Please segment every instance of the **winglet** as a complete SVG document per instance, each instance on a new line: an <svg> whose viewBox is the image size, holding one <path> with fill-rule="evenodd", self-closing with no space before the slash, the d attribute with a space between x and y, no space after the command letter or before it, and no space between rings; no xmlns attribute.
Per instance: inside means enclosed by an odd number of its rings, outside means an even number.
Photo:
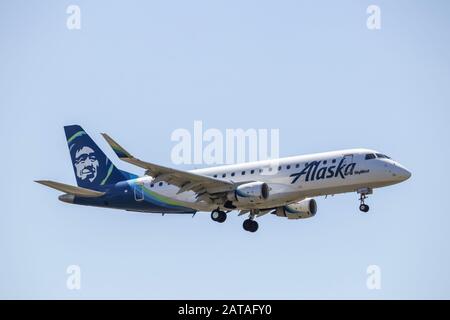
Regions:
<svg viewBox="0 0 450 320"><path fill-rule="evenodd" d="M146 169L148 172L150 164L145 162L138 159L133 156L115 141L109 136L105 133L102 133L102 135L113 150L119 158L120 159L124 161L137 166Z"/></svg>
<svg viewBox="0 0 450 320"><path fill-rule="evenodd" d="M102 135L113 150L120 159L128 158L132 158L134 157L121 146L108 135L106 133L102 133Z"/></svg>

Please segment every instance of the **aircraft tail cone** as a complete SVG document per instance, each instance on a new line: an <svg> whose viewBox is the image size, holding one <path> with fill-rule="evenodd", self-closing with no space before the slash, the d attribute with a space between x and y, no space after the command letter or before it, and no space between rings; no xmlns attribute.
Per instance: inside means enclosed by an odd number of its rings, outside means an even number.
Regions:
<svg viewBox="0 0 450 320"><path fill-rule="evenodd" d="M74 200L75 196L70 194L62 194L64 195L60 195L58 198L60 201L68 203L74 203Z"/></svg>

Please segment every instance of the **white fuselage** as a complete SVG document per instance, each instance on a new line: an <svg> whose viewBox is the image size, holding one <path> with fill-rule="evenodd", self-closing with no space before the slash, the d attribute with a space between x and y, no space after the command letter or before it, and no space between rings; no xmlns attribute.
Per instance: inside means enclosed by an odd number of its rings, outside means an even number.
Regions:
<svg viewBox="0 0 450 320"><path fill-rule="evenodd" d="M192 170L193 173L204 175L237 183L254 182L265 182L269 186L270 194L268 198L259 200L241 206L237 203L237 210L273 208L302 200L311 197L359 191L364 188L373 189L398 183L409 178L410 174L402 165L375 151L367 149L344 150L283 158L272 160L261 161ZM153 185L151 177L147 176L136 179L147 188L162 196L174 199L178 204L201 211L211 211L218 207L217 203L212 203L205 201L198 201L194 192L190 191L178 193L180 189L176 186L160 182Z"/></svg>

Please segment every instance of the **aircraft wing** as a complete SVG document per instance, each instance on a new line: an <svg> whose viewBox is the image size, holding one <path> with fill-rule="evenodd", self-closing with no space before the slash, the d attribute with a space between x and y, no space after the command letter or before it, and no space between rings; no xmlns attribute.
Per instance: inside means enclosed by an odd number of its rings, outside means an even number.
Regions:
<svg viewBox="0 0 450 320"><path fill-rule="evenodd" d="M142 168L146 169L146 174L154 177L153 184L162 181L178 186L181 189L177 192L180 193L191 190L199 195L207 193L212 194L234 190L235 186L233 182L226 181L186 171L174 169L140 160L133 156L110 137L103 132L102 135L120 159L127 162Z"/></svg>

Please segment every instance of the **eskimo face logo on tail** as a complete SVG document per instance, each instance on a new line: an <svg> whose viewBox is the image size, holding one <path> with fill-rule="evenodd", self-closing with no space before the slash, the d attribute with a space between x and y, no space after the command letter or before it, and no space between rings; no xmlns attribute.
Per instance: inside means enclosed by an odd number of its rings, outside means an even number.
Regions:
<svg viewBox="0 0 450 320"><path fill-rule="evenodd" d="M75 160L74 164L76 171L76 176L82 180L88 180L91 182L95 180L98 172L99 162L97 158L93 149L87 146L82 147L75 150Z"/></svg>

